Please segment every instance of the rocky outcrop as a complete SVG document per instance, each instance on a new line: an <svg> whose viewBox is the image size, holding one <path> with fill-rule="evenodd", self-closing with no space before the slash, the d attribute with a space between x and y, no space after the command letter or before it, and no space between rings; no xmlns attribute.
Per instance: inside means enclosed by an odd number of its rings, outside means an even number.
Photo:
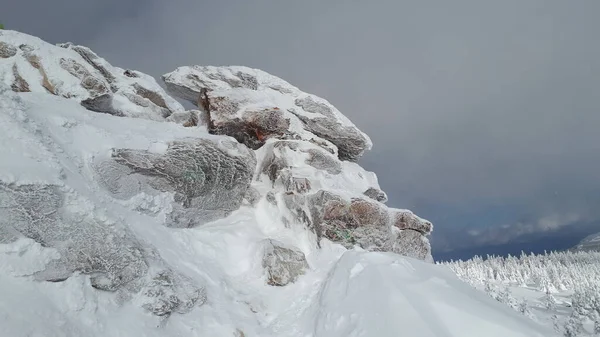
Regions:
<svg viewBox="0 0 600 337"><path fill-rule="evenodd" d="M8 43L1 41L0 42L0 58L9 58L15 56L17 52L17 48L14 46Z"/></svg>
<svg viewBox="0 0 600 337"><path fill-rule="evenodd" d="M427 235L431 233L433 229L432 223L417 216L415 214L408 210L391 209L393 216L393 225L399 229L404 230L406 229L416 231L422 234Z"/></svg>
<svg viewBox="0 0 600 337"><path fill-rule="evenodd" d="M120 116L136 117L157 120L162 120L174 113L186 111L176 100L167 95L152 77L141 73L114 67L86 47L65 43L55 46L28 35L11 31L4 31L0 38L0 58L10 58L17 70L0 68L0 77L11 77L12 89L17 92L31 91L36 92L44 92L78 101L86 108L93 111Z"/></svg>
<svg viewBox="0 0 600 337"><path fill-rule="evenodd" d="M361 198L349 198L327 191L321 190L309 195L289 194L284 195L286 205L292 213L292 222L304 223L315 232L318 241L324 238L341 244L351 250L355 245L367 250L376 251L382 251L407 252L402 255L417 256L421 259L430 260L432 250L426 237L431 231L432 227L430 222L419 218L410 212L391 209L378 202ZM401 225L404 230L399 231Z"/></svg>
<svg viewBox="0 0 600 337"><path fill-rule="evenodd" d="M25 79L21 76L19 72L16 64L13 64L12 69L14 79L11 85L11 89L15 92L30 92L29 85Z"/></svg>
<svg viewBox="0 0 600 337"><path fill-rule="evenodd" d="M267 276L267 284L274 286L284 286L297 280L298 277L304 274L309 267L305 257L302 252L295 248L287 246L280 242L272 239L263 240L263 254L262 265L266 272Z"/></svg>
<svg viewBox="0 0 600 337"><path fill-rule="evenodd" d="M266 140L271 138L284 139L298 139L333 145L338 156L342 160L357 161L366 150L370 149L372 144L368 136L362 132L326 100L306 93L278 78L262 71L245 67L226 67L194 66L192 67L181 67L163 76L168 90L176 96L194 103L205 112L209 114L210 120L209 130L214 133L230 135L254 150L264 145Z"/></svg>
<svg viewBox="0 0 600 337"><path fill-rule="evenodd" d="M185 314L192 310L196 306L206 303L207 297L205 288L199 287L190 279L184 276L167 269L163 269L151 276L140 292L143 296L142 307L157 316L167 316L174 313Z"/></svg>
<svg viewBox="0 0 600 337"><path fill-rule="evenodd" d="M313 178L321 174L326 176L335 175L339 175L342 171L342 164L334 155L313 143L294 140L279 140L270 142L261 149L261 153L263 159L258 168L258 173L257 180L261 181L264 175L269 179L273 188L282 187L287 192L305 193L311 191L317 185L312 182L319 183Z"/></svg>
<svg viewBox="0 0 600 337"><path fill-rule="evenodd" d="M386 203L388 199L387 194L383 191L379 189L373 187L369 187L365 192L362 193L366 196L377 201L384 203Z"/></svg>
<svg viewBox="0 0 600 337"><path fill-rule="evenodd" d="M76 285L83 294L67 305L78 311L97 310L100 296L87 294L102 291L113 304L131 303L162 319L174 314L185 314L214 297L216 304L236 293L246 298L234 300L240 304L253 299L242 291L216 295L221 284L229 283L234 287L247 277L256 277L249 287L262 287L262 280L274 287L289 286L311 272L306 256L321 264L333 254L312 254L321 247L338 250L360 248L371 251L387 251L432 262L428 237L433 225L409 211L386 207L387 195L380 188L376 175L355 163L371 145L371 140L326 100L304 92L273 75L245 67L182 67L162 77L170 92L197 105L199 109L187 111L149 76L135 70L115 68L88 48L67 43L54 46L27 35L3 30L0 34L0 111L0 154L0 245L22 245L38 257L34 266L10 276L25 277L43 292ZM246 253L257 258L257 264L231 262ZM65 282L58 287L37 286L42 282ZM15 255L10 247L5 255ZM215 305L205 311L219 310ZM236 245L250 248L231 249Z"/></svg>
<svg viewBox="0 0 600 337"><path fill-rule="evenodd" d="M94 213L84 209L76 211L65 202L71 202L78 197L68 189L53 185L36 184L20 185L7 184L0 181L0 243L7 243L22 238L29 238L48 248L55 248L60 254L60 258L49 262L44 269L33 275L36 280L42 281L59 282L68 278L76 272L90 275L91 285L98 290L116 292L143 297L144 307L154 314L162 316L175 312L184 313L205 302L205 288L193 284L184 276L169 270L162 270L152 275L151 268L165 264L160 257L148 247L136 240L134 235L121 224L108 221L100 221Z"/></svg>
<svg viewBox="0 0 600 337"><path fill-rule="evenodd" d="M106 188L117 198L128 199L139 193L156 194L162 192L174 193L174 201L173 208L167 220L167 226L189 228L225 217L241 206L244 196L249 188L256 164L254 154L242 145L229 140L187 139L170 143L164 153L155 153L145 150L123 149L113 149L111 158L96 164L96 170Z"/></svg>
<svg viewBox="0 0 600 337"><path fill-rule="evenodd" d="M110 227L85 216L63 213L65 195L58 186L48 185L23 185L19 186L0 183L0 198L4 207L0 208L0 224L7 232L17 234L15 237L26 237L34 240L44 246L61 248L61 260L56 260L44 272L38 273L37 278L52 281L64 280L77 271L92 275L92 285L98 289L114 291L128 283L143 276L149 268L143 259L140 246L128 235L112 237Z"/></svg>
<svg viewBox="0 0 600 337"><path fill-rule="evenodd" d="M412 230L401 230L395 232L389 251L406 256L429 262L434 262L431 253L431 246L429 240L420 232Z"/></svg>

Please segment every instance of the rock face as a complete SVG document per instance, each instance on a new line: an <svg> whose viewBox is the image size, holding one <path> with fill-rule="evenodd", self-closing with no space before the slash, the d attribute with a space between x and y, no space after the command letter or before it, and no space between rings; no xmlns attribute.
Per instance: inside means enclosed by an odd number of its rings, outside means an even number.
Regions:
<svg viewBox="0 0 600 337"><path fill-rule="evenodd" d="M114 67L86 47L65 43L55 46L34 37L11 31L4 31L0 36L0 79L11 84L14 92L43 92L79 101L86 108L90 110L120 116L127 116L158 120L162 120L174 113L186 111L176 100L167 95L152 77L138 72ZM7 62L11 67L1 65Z"/></svg>
<svg viewBox="0 0 600 337"><path fill-rule="evenodd" d="M323 238L339 243L349 249L357 245L364 249L374 251L391 251L425 260L431 260L431 249L426 236L430 234L432 229L431 223L416 216L408 211L389 209L384 205L369 199L357 198L347 198L324 190L320 190L314 193L306 195L290 194L285 195L285 203L293 215L292 221L304 223L316 233L318 242ZM398 223L403 227L401 231Z"/></svg>
<svg viewBox="0 0 600 337"><path fill-rule="evenodd" d="M143 307L152 313L158 316L167 316L173 313L185 314L192 310L195 306L204 304L206 301L206 290L195 285L193 281L183 275L175 273L169 269L161 270L152 275L150 279L140 292L144 295Z"/></svg>
<svg viewBox="0 0 600 337"><path fill-rule="evenodd" d="M133 229L140 216L151 225L189 226L191 221L180 220L187 215L197 221L224 216L240 205L240 198L235 193L244 194L250 184L255 165L254 153L235 141L171 123L111 116L85 111L75 99L67 99L44 93L26 102L5 83L0 83L0 188L0 245L15 244L22 239L31 241L56 254L23 275L35 281L62 282L84 274L94 289L112 294L121 300L130 300L155 315L163 317L186 313L205 303L207 295L202 280L192 279L166 262L159 251ZM192 168L204 177L202 181L195 179L192 191L184 173ZM111 163L116 171L96 171L99 163ZM130 148L117 148L109 144L126 145ZM202 201L204 207L192 208ZM119 169L122 175L112 176Z"/></svg>
<svg viewBox="0 0 600 337"><path fill-rule="evenodd" d="M284 286L294 281L300 276L304 274L309 267L304 255L302 252L292 247L286 247L283 243L269 239L268 239L263 242L264 246L262 265L267 274L267 284L274 286Z"/></svg>
<svg viewBox="0 0 600 337"><path fill-rule="evenodd" d="M262 71L245 67L226 67L194 66L192 67L181 67L163 76L168 90L176 96L194 103L211 117L209 130L216 134L224 134L232 136L252 149L259 149L269 138L286 139L299 139L324 143L329 147L333 147L341 160L357 161L365 151L371 148L372 144L368 136L362 132L326 100L306 93L278 78Z"/></svg>
<svg viewBox="0 0 600 337"><path fill-rule="evenodd" d="M63 212L65 196L58 186L48 185L25 185L17 186L0 183L0 197L2 204L9 206L0 208L0 226L5 232L12 233L12 237L0 239L1 242L25 236L45 246L61 248L61 259L54 262L52 266L37 275L38 278L53 281L64 280L76 271L94 275L92 279L92 285L99 289L113 291L142 276L147 272L148 266L143 259L140 245L127 234L106 240L114 230L107 224L101 224L88 217ZM85 231L75 230L84 227Z"/></svg>
<svg viewBox="0 0 600 337"><path fill-rule="evenodd" d="M132 233L122 224L99 220L94 213L83 210L74 213L64 201L78 198L67 189L54 185L31 184L18 186L13 184L7 184L0 181L0 226L0 244L12 242L20 238L28 238L34 240L43 246L57 249L61 258L52 261L42 270L33 275L37 280L56 282L67 280L75 271L90 275L91 285L98 290L139 294L147 298L144 307L154 314L162 316L177 312L184 313L205 301L205 288L194 285L182 275L172 271L162 271L151 277L150 267L165 264L150 248L137 241Z"/></svg>
<svg viewBox="0 0 600 337"><path fill-rule="evenodd" d="M106 188L117 198L128 199L141 192L153 194L164 192L174 193L175 206L168 218L167 225L173 227L193 227L225 217L241 206L244 195L249 188L256 164L254 153L238 143L228 140L213 141L205 139L189 139L170 143L164 153L153 153L146 150L124 149L113 149L110 159L99 163L96 167Z"/></svg>

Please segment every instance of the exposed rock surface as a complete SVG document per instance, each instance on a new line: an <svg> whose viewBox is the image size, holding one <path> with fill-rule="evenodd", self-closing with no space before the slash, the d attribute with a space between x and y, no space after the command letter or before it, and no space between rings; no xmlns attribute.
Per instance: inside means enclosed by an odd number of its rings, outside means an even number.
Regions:
<svg viewBox="0 0 600 337"><path fill-rule="evenodd" d="M0 58L9 58L15 56L17 52L17 48L14 46L8 43L1 41L0 42Z"/></svg>
<svg viewBox="0 0 600 337"><path fill-rule="evenodd" d="M225 217L241 206L244 196L250 185L256 163L254 153L248 150L242 145L229 140L214 141L206 139L189 139L170 143L164 153L154 153L146 150L124 149L113 149L111 159L97 164L97 171L107 189L118 198L128 199L139 193L173 192L176 203L168 219L167 225L174 227L192 227Z"/></svg>
<svg viewBox="0 0 600 337"><path fill-rule="evenodd" d="M183 275L175 273L169 269L156 272L144 286L141 292L144 297L143 307L152 313L158 316L166 316L174 313L185 314L192 310L195 306L204 304L207 300L206 289L196 286L193 281Z"/></svg>
<svg viewBox="0 0 600 337"><path fill-rule="evenodd" d="M380 203L366 199L358 198L348 199L340 195L327 191L321 190L309 195L285 194L285 202L293 216L292 221L304 223L316 233L318 239L325 238L341 244L349 249L356 245L366 250L403 252L403 247L407 246L405 255L417 257L421 259L430 260L431 250L426 236L431 232L431 223L417 217L410 212L391 209ZM398 230L392 228L392 224L398 228L398 223L403 224L404 234L398 235Z"/></svg>
<svg viewBox="0 0 600 337"><path fill-rule="evenodd" d="M4 31L0 38L0 79L11 84L14 91L19 92L29 91L36 92L44 92L79 101L89 110L120 116L128 116L158 120L162 120L173 113L186 110L176 100L167 95L152 77L141 73L114 67L86 47L65 43L56 46L31 36L11 31ZM2 60L10 61L15 65L14 69L2 66Z"/></svg>
<svg viewBox="0 0 600 337"><path fill-rule="evenodd" d="M434 262L431 253L431 247L428 239L423 235L417 231L411 230L401 230L396 233L397 237L393 240L390 251L402 255L430 262Z"/></svg>
<svg viewBox="0 0 600 337"><path fill-rule="evenodd" d="M370 187L363 194L368 197L377 201L384 203L386 203L388 199L387 194L383 191L376 188Z"/></svg>
<svg viewBox="0 0 600 337"><path fill-rule="evenodd" d="M151 277L149 271L150 266L163 264L162 260L146 246L136 240L134 235L122 224L101 220L90 210L80 209L76 212L67 204L75 201L78 196L56 185L43 185L39 184L21 185L6 184L0 181L0 244L11 242L24 237L34 240L43 246L57 249L61 258L49 262L45 268L33 275L36 280L58 282L67 279L77 271L91 276L91 285L96 289L113 292L118 291L146 297L144 307L154 314L161 316L175 312L184 313L203 303L206 297L204 288L193 284L183 276L172 271L162 271Z"/></svg>
<svg viewBox="0 0 600 337"><path fill-rule="evenodd" d="M264 145L265 140L270 138L311 140L320 138L334 145L340 159L354 161L361 157L365 150L370 149L372 144L368 136L362 132L326 100L306 93L278 78L262 71L245 67L226 67L194 66L192 67L181 67L163 77L168 90L178 97L190 101L209 114L211 123L209 128L213 133L230 135L251 148L256 149Z"/></svg>
<svg viewBox="0 0 600 337"><path fill-rule="evenodd" d="M268 239L263 242L264 246L262 265L267 274L267 284L274 286L284 286L295 281L300 276L304 274L309 267L304 254L300 251L292 247L287 246L280 242L270 239Z"/></svg>

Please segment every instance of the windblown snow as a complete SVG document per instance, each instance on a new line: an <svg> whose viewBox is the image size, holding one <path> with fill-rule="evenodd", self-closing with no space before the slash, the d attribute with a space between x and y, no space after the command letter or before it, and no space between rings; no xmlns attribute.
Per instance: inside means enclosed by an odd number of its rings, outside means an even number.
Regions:
<svg viewBox="0 0 600 337"><path fill-rule="evenodd" d="M447 267L433 264L428 237L434 225L408 210L389 207L375 175L355 163L371 145L371 139L326 100L307 93L268 73L244 67L181 67L162 77L170 94L197 104L198 109L187 111L149 75L114 67L87 48L68 43L54 46L29 35L0 30L0 329L5 336L201 336L354 337L417 336L552 336L552 332L463 283Z"/></svg>

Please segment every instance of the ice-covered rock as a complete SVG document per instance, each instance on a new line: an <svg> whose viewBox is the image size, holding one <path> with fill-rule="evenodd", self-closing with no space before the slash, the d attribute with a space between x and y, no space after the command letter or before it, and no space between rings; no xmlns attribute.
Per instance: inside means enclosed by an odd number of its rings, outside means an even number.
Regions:
<svg viewBox="0 0 600 337"><path fill-rule="evenodd" d="M339 243L351 250L355 245L370 251L391 251L424 260L432 261L430 244L426 236L430 232L420 231L404 226L405 230L399 230L395 228L398 218L410 220L411 226L421 229L431 229L430 223L417 217L410 213L387 208L385 205L369 199L357 198L346 198L342 195L323 190L320 190L312 194L287 194L283 196L286 206L292 214L292 222L304 223L315 232L318 242L323 238Z"/></svg>
<svg viewBox="0 0 600 337"><path fill-rule="evenodd" d="M281 242L271 239L267 239L263 241L263 254L262 265L266 272L267 276L267 284L274 286L284 286L295 281L298 277L302 275L307 271L309 267L303 252L298 249L286 245Z"/></svg>
<svg viewBox="0 0 600 337"><path fill-rule="evenodd" d="M246 175L242 183L247 189L254 170L254 155L242 145L225 138L201 133L175 124L115 117L86 111L74 101L46 94L26 93L35 96L25 101L0 82L0 205L0 244L8 244L25 239L33 240L46 249L54 249L58 255L44 263L44 267L27 275L38 281L64 282L77 274L88 275L91 287L137 301L153 314L161 316L186 312L203 303L206 296L203 283L191 282L187 276L169 267L158 251L138 236L131 226L135 218L115 214L115 210L121 208L149 214L148 218L156 218L155 223L168 222L169 214L176 214L177 201L166 196L167 192L148 197L143 190L131 190L132 194L125 204L113 197L99 197L96 183L102 185L107 182L98 178L94 170L96 160L109 158L117 144L128 144L133 153L148 151L166 154L153 162L158 165L179 144L204 144L214 152L193 156L193 160L212 160L226 168L229 159L233 162L240 161L249 166L245 171L233 166L234 174L224 169L215 174L215 166L198 166L199 162L176 156L172 159L196 164L195 169L206 169L207 176L205 190L224 185L235 192L240 175ZM166 168L165 172L173 173L172 182L181 177ZM129 158L132 165L138 162Z"/></svg>
<svg viewBox="0 0 600 337"><path fill-rule="evenodd" d="M302 91L281 79L260 70L237 66L225 67L201 66L181 67L170 73L163 75L168 91L179 97L195 104L210 116L209 128L213 133L230 135L251 148L256 149L262 146L268 138L289 139L298 139L326 144L333 144L340 159L354 161L358 160L366 150L370 149L372 145L370 138L359 129L326 100Z"/></svg>
<svg viewBox="0 0 600 337"><path fill-rule="evenodd" d="M225 217L241 206L245 193L249 188L256 164L255 155L244 146L228 139L215 140L191 138L168 143L165 150L159 153L147 150L131 149L113 149L109 159L98 161L95 166L103 184L116 198L129 199L140 193L156 194L168 192L174 195L173 209L168 216L167 225L173 227L192 227Z"/></svg>
<svg viewBox="0 0 600 337"><path fill-rule="evenodd" d="M369 187L365 192L362 193L366 196L377 201L384 203L388 201L387 195L385 192L379 189L373 187Z"/></svg>
<svg viewBox="0 0 600 337"><path fill-rule="evenodd" d="M192 310L196 305L201 305L205 303L207 299L205 288L200 287L193 282L190 278L167 269L155 272L143 286L141 293L143 297L142 304L145 309L158 316L167 316L173 313L185 314Z"/></svg>
<svg viewBox="0 0 600 337"><path fill-rule="evenodd" d="M90 283L96 289L113 292L118 291L131 296L140 296L147 299L142 306L154 314L161 316L175 312L184 313L190 310L197 304L203 304L204 288L190 283L183 275L170 271L162 271L153 277L149 276L149 268L153 265L160 265L164 263L161 258L148 247L138 241L128 228L120 223L108 220L97 214L68 188L51 185L36 184L24 185L7 184L0 181L0 243L10 243L22 238L31 239L45 247L57 249L60 258L49 261L44 268L32 275L38 281L62 282L77 272L90 275Z"/></svg>
<svg viewBox="0 0 600 337"><path fill-rule="evenodd" d="M394 238L392 239L391 246L386 250L391 252L429 262L433 262L430 243L426 236L419 232L414 230L407 229L398 231L394 230Z"/></svg>
<svg viewBox="0 0 600 337"><path fill-rule="evenodd" d="M89 110L121 116L127 116L158 120L162 120L174 113L186 111L177 101L168 95L164 91L153 78L142 73L115 67L86 47L66 43L53 45L29 35L13 31L3 31L0 37L0 80L17 92L42 92L76 100Z"/></svg>
<svg viewBox="0 0 600 337"><path fill-rule="evenodd" d="M393 214L393 225L398 228L402 230L407 229L419 232L420 233L426 235L430 234L433 230L433 226L431 222L421 218L417 216L412 212L408 210L392 209L391 210Z"/></svg>

